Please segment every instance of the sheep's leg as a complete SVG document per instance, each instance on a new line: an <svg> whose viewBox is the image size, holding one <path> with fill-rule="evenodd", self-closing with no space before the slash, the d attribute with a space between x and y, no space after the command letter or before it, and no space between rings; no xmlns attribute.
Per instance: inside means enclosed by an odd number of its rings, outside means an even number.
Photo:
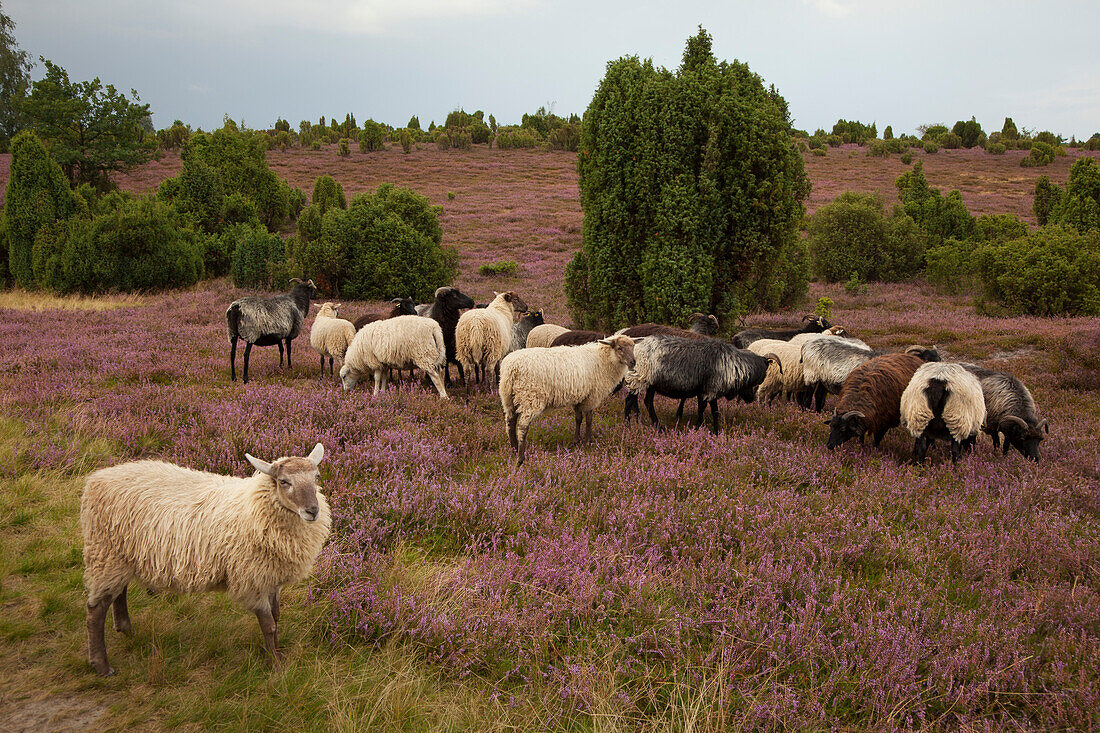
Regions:
<svg viewBox="0 0 1100 733"><path fill-rule="evenodd" d="M323 380L325 372L325 357L322 353L320 356L320 378Z"/></svg>
<svg viewBox="0 0 1100 733"><path fill-rule="evenodd" d="M700 393L697 397L697 410L696 429L700 426L705 418L706 402Z"/></svg>
<svg viewBox="0 0 1100 733"><path fill-rule="evenodd" d="M283 356L284 350L283 346L282 341L278 341L277 344L279 351L280 357L280 361L279 366L282 367L283 365Z"/></svg>
<svg viewBox="0 0 1100 733"><path fill-rule="evenodd" d="M684 409L686 402L686 398L682 398L679 403L677 411L675 417L675 428L678 429L683 415Z"/></svg>
<svg viewBox="0 0 1100 733"><path fill-rule="evenodd" d="M505 415L507 431L510 445L513 451L518 451L518 443L517 430L518 414L514 412L513 413Z"/></svg>
<svg viewBox="0 0 1100 733"><path fill-rule="evenodd" d="M122 590L113 602L113 619L114 627L116 631L127 635L131 634L132 626L128 612L127 599L127 588L125 585Z"/></svg>
<svg viewBox="0 0 1100 733"><path fill-rule="evenodd" d="M815 388L813 397L814 405L815 412L822 412L827 395L827 390L823 384L818 384Z"/></svg>
<svg viewBox="0 0 1100 733"><path fill-rule="evenodd" d="M885 427L880 430L875 432L873 442L874 447L878 447L889 428Z"/></svg>
<svg viewBox="0 0 1100 733"><path fill-rule="evenodd" d="M924 434L916 438L913 450L913 462L917 464L922 463L926 455L928 448L928 440Z"/></svg>
<svg viewBox="0 0 1100 733"><path fill-rule="evenodd" d="M248 374L250 354L253 344L247 341L244 352L242 382L245 383L249 382Z"/></svg>
<svg viewBox="0 0 1100 733"><path fill-rule="evenodd" d="M640 412L638 405L638 398L637 393L628 391L624 399L624 421L629 423L632 412Z"/></svg>
<svg viewBox="0 0 1100 733"><path fill-rule="evenodd" d="M102 596L94 604L90 599L86 608L86 626L88 634L89 654L89 662L100 676L112 676L115 672L110 666L107 659L104 635L104 625L107 612L112 603L112 597L107 594Z"/></svg>
<svg viewBox="0 0 1100 733"><path fill-rule="evenodd" d="M950 451L952 462L956 463L961 455L963 448L963 442L953 439L952 438Z"/></svg>
<svg viewBox="0 0 1100 733"><path fill-rule="evenodd" d="M644 400L645 407L653 425L657 428L658 432L662 432L663 428L658 419L653 404L653 400L655 393L655 389L648 386Z"/></svg>
<svg viewBox="0 0 1100 733"><path fill-rule="evenodd" d="M585 413L585 428L586 426L585 442L587 443L591 442L592 438L592 429L593 411L589 409L589 411Z"/></svg>
<svg viewBox="0 0 1100 733"><path fill-rule="evenodd" d="M448 398L442 374L437 370L435 370L427 373L439 393L441 399L448 399Z"/></svg>
<svg viewBox="0 0 1100 733"><path fill-rule="evenodd" d="M465 385L466 381L466 377L462 363L455 361L457 368L459 377Z"/></svg>
<svg viewBox="0 0 1100 733"><path fill-rule="evenodd" d="M273 615L272 609L269 602L264 607L254 610L264 637L265 645L268 651L276 662L282 661L284 654L278 649L277 638L277 623Z"/></svg>
<svg viewBox="0 0 1100 733"><path fill-rule="evenodd" d="M269 600L271 607L271 611L272 617L277 625L280 615L280 589L276 589L271 595Z"/></svg>
<svg viewBox="0 0 1100 733"><path fill-rule="evenodd" d="M288 337L286 340L286 365L288 370L292 368L291 357L291 344L292 340Z"/></svg>
<svg viewBox="0 0 1100 733"><path fill-rule="evenodd" d="M231 373L231 381L236 381L235 361L237 346L237 337L231 338L230 349Z"/></svg>
<svg viewBox="0 0 1100 733"><path fill-rule="evenodd" d="M374 385L372 394L377 395L381 389L382 379L382 370L376 369L373 373L374 381Z"/></svg>
<svg viewBox="0 0 1100 733"><path fill-rule="evenodd" d="M718 399L714 397L710 402L712 417L712 433L716 435L719 433L720 423L720 418L718 406Z"/></svg>
<svg viewBox="0 0 1100 733"><path fill-rule="evenodd" d="M999 432L994 432L991 434L993 445L995 449L1000 447L1000 436Z"/></svg>
<svg viewBox="0 0 1100 733"><path fill-rule="evenodd" d="M579 405L574 405L575 428L573 442L569 445L572 447L577 445L580 443L581 435L581 424L583 417L583 413Z"/></svg>

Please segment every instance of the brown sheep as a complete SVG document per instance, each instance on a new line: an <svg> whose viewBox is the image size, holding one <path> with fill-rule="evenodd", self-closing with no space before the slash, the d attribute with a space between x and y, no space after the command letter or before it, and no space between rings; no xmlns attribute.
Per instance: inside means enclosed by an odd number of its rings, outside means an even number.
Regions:
<svg viewBox="0 0 1100 733"><path fill-rule="evenodd" d="M606 338L605 334L596 331L578 330L570 330L558 336L551 342L550 346L574 346L581 345Z"/></svg>

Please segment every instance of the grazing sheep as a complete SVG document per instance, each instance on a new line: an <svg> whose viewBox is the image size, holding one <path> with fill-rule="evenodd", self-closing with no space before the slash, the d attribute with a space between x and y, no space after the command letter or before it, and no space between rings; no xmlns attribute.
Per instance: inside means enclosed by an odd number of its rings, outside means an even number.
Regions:
<svg viewBox="0 0 1100 733"><path fill-rule="evenodd" d="M749 345L748 350L761 356L773 355L778 363L768 369L764 379L757 388L757 399L771 401L778 395L782 395L789 399L800 394L805 388L800 360L801 354L801 345L774 339L757 339Z"/></svg>
<svg viewBox="0 0 1100 733"><path fill-rule="evenodd" d="M866 433L873 434L873 443L877 448L888 429L899 425L901 397L914 373L928 361L938 361L938 352L914 345L905 352L880 355L872 358L853 369L845 382L831 419L825 421L831 428L826 447L831 451L856 436L862 446Z"/></svg>
<svg viewBox="0 0 1100 733"><path fill-rule="evenodd" d="M435 291L433 302L420 315L436 320L440 325L442 329L446 351L446 364L444 368L445 384L450 385L449 366L452 362L457 366L460 379L465 383L465 375L461 363L456 360L456 344L455 333L461 310L474 308L474 300L453 287L443 286Z"/></svg>
<svg viewBox="0 0 1100 733"><path fill-rule="evenodd" d="M576 346L581 345L606 338L606 334L597 331L577 330L571 330L557 336L551 343L550 346Z"/></svg>
<svg viewBox="0 0 1100 733"><path fill-rule="evenodd" d="M558 336L569 331L568 329L556 324L543 324L532 329L527 338L526 344L526 348L530 348L549 347Z"/></svg>
<svg viewBox="0 0 1100 733"><path fill-rule="evenodd" d="M718 331L718 322L716 316L699 313L694 313L689 318L689 329L682 329L668 325L653 323L646 323L617 330L616 335L627 335L636 339L654 335L667 335L690 338L714 337Z"/></svg>
<svg viewBox="0 0 1100 733"><path fill-rule="evenodd" d="M916 371L901 397L901 420L915 439L913 460L918 463L923 461L930 446L937 439L950 442L952 460L956 462L964 447L971 446L986 417L986 408L981 384L976 376L961 365L952 363L930 363L922 366Z"/></svg>
<svg viewBox="0 0 1100 733"><path fill-rule="evenodd" d="M732 343L739 348L746 349L754 340L768 339L788 341L799 333L819 333L831 327L831 323L824 317L808 314L802 318L803 324L800 328L783 330L755 329L746 329L739 332L731 339Z"/></svg>
<svg viewBox="0 0 1100 733"><path fill-rule="evenodd" d="M513 336L510 348L509 353L525 348L529 333L535 328L544 324L544 320L542 311L530 311L522 314L521 318L513 325Z"/></svg>
<svg viewBox="0 0 1100 733"><path fill-rule="evenodd" d="M695 427L702 425L705 404L709 402L712 414L712 432L717 433L719 429L718 397L732 398L739 397L746 402L754 401L757 387L765 377L769 364L778 363L778 358L773 356L763 357L718 339L710 338L693 339L676 336L657 335L647 338L638 344L635 350L636 365L627 375L625 382L629 389L623 414L628 420L631 411L637 412L637 394L645 389L645 404L652 423L662 429L653 406L653 396L657 394L679 399L695 397L700 405Z"/></svg>
<svg viewBox="0 0 1100 733"><path fill-rule="evenodd" d="M500 395L511 448L518 453L518 466L524 461L528 430L532 422L547 408L572 406L575 414L574 444L580 443L580 425L583 416L586 425L585 442L591 440L593 412L622 380L628 369L634 366L634 340L628 337L614 336L580 346L526 349L508 354L501 363Z"/></svg>
<svg viewBox="0 0 1100 733"><path fill-rule="evenodd" d="M224 590L233 601L256 614L270 655L280 658L276 632L281 587L307 577L331 529L330 509L317 484L317 468L325 452L320 442L307 457L284 457L268 463L245 454L257 472L248 479L197 471L160 461L136 461L97 471L87 477L81 501L80 517L84 546L84 581L88 596L86 614L90 663L100 675L112 675L103 638L106 612L112 605L115 629L128 635L132 629L126 602L127 586L135 580L151 589L179 593Z"/></svg>
<svg viewBox="0 0 1100 733"><path fill-rule="evenodd" d="M364 314L354 321L354 326L357 331L368 323L393 318L402 315L421 315L418 311L419 306L416 306L412 298L395 298L390 301L394 306L385 314Z"/></svg>
<svg viewBox="0 0 1100 733"><path fill-rule="evenodd" d="M324 376L325 360L328 356L330 373L334 375L333 368L334 359L342 361L345 353L356 333L356 327L349 321L337 317L340 305L329 302L325 302L318 311L310 332L310 343L313 349L320 354L321 376Z"/></svg>
<svg viewBox="0 0 1100 733"><path fill-rule="evenodd" d="M456 357L467 373L478 365L489 382L490 388L494 387L497 380L499 364L508 353L512 342L514 315L517 309L522 312L528 310L527 305L512 291L497 294L487 308L469 310L460 317L456 327ZM466 380L466 390L468 396L470 380Z"/></svg>
<svg viewBox="0 0 1100 733"><path fill-rule="evenodd" d="M1007 373L994 371L972 364L960 364L977 377L982 387L986 410L986 418L982 430L991 436L995 448L1000 448L1000 434L1004 434L1003 456L1007 454L1012 447L1016 448L1024 457L1037 463L1040 459L1039 446L1043 439L1043 429L1049 434L1049 425L1046 419L1040 420L1037 407L1029 390L1019 379Z"/></svg>
<svg viewBox="0 0 1100 733"><path fill-rule="evenodd" d="M803 407L808 408L812 406L818 413L822 410L827 394L839 394L848 376L855 368L884 353L873 350L866 344L858 339L835 336L831 338L811 338L801 346L802 377L805 385Z"/></svg>
<svg viewBox="0 0 1100 733"><path fill-rule="evenodd" d="M434 319L418 316L404 315L367 324L356 334L345 355L345 362L339 374L345 391L353 389L365 374L373 374L374 381L373 395L388 387L390 369L403 369L420 368L427 374L443 399L448 399L443 380L443 372L445 365L445 348L441 326Z"/></svg>
<svg viewBox="0 0 1100 733"><path fill-rule="evenodd" d="M304 282L297 278L292 278L294 285L290 293L272 297L248 296L234 301L226 311L227 328L230 345L231 379L236 381L235 360L238 338L246 341L242 381L247 384L250 353L253 346L279 345L280 365L282 367L283 345L285 341L287 367L291 368L291 342L299 335L305 317L308 313L310 302L316 292L316 287L312 280Z"/></svg>

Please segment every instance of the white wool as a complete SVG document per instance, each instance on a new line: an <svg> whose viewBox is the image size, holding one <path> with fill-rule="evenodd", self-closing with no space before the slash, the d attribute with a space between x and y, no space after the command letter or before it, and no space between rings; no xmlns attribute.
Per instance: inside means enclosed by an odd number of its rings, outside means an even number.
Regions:
<svg viewBox="0 0 1100 733"><path fill-rule="evenodd" d="M556 338L562 334L568 332L568 329L556 324L543 324L533 328L527 336L526 345L527 348L540 347L549 347Z"/></svg>
<svg viewBox="0 0 1100 733"><path fill-rule="evenodd" d="M480 366L492 385L495 380L495 373L501 361L509 352L512 341L514 318L514 308L508 297L508 293L500 293L485 309L471 309L461 315L456 326L455 337L456 360L461 364L469 380L475 365Z"/></svg>
<svg viewBox="0 0 1100 733"><path fill-rule="evenodd" d="M352 322L339 318L337 309L331 302L327 302L322 305L317 314L310 331L310 346L323 357L329 357L342 361L349 345L355 336L356 330Z"/></svg>
<svg viewBox="0 0 1100 733"><path fill-rule="evenodd" d="M782 373L777 365L770 363L764 380L757 389L757 398L764 398L779 394L790 395L802 391L805 386L801 361L801 344L787 341L771 339L760 339L748 345L748 350L761 356L773 354L779 358ZM819 335L817 334L801 334L805 335Z"/></svg>
<svg viewBox="0 0 1100 733"><path fill-rule="evenodd" d="M355 334L345 356L345 362L340 374L345 390L352 389L365 375L374 375L374 394L378 393L388 381L389 369L420 369L427 373L443 399L448 398L441 378L446 358L441 325L433 319L420 316L404 315L367 324Z"/></svg>
<svg viewBox="0 0 1100 733"><path fill-rule="evenodd" d="M902 395L900 407L902 425L916 438L922 435L933 418L933 413L929 405L924 391L932 378L946 381L949 394L943 412L943 420L951 436L960 442L977 434L985 420L986 409L982 388L979 380L962 366L956 363L930 362L918 368Z"/></svg>

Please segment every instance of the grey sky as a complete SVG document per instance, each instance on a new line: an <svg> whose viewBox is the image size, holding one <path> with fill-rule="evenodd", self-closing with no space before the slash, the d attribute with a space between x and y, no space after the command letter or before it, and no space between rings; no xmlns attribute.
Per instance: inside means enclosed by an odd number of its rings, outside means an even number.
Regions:
<svg viewBox="0 0 1100 733"><path fill-rule="evenodd" d="M76 81L97 77L126 91L133 87L152 108L158 128L177 118L207 129L219 125L224 113L253 127L270 127L278 115L292 121L351 113L401 127L415 113L425 127L459 106L494 114L501 123L518 122L522 114L551 103L558 114L583 113L609 60L633 53L675 69L687 37L701 24L712 34L717 57L744 61L786 97L798 128L830 128L839 117L893 126L895 133L913 132L918 124L976 118L987 131L1000 128L1006 114L1020 126L1085 138L1100 130L1100 53L1096 52L1100 7L1095 1L784 0L748 2L616 0L265 0L2 0L3 11L13 19L21 48L62 65Z"/></svg>

